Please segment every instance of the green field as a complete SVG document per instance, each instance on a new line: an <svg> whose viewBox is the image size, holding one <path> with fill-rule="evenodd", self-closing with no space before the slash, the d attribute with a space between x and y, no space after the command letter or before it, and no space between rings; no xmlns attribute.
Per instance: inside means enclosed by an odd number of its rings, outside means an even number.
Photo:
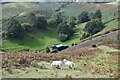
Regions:
<svg viewBox="0 0 120 80"><path fill-rule="evenodd" d="M88 13L95 12L99 8L102 13L102 20L105 25L104 29L101 31L91 36L84 39L82 39L83 34L85 33L83 29L84 29L87 22L83 23L77 23L75 26L75 33L70 38L70 39L65 42L61 42L59 38L58 37L58 28L59 27L51 25L53 26L51 28L48 24L47 26L49 27L43 26L47 28L41 28L41 25L34 25L32 29L33 30L28 31L26 30L22 39L14 39L3 38L2 45L2 50L6 50L0 54L2 57L2 65L0 65L2 74L2 78L55 78L66 78L70 79L75 78L116 78L120 77L118 70L119 67L118 62L118 58L120 51L118 45L118 37L115 37L118 35L116 30L118 30L118 7L117 3L100 3L95 4L91 3L70 3L61 8L60 10L56 11L50 11L52 10L56 10L56 8L60 8L62 3L8 3L3 5L3 19L6 19L3 23L6 26L3 26L3 30L8 30L6 25L7 18L9 18L15 16L15 19L17 19L21 21L21 22L25 22L29 23L36 22L35 24L37 24L38 16L45 16L46 21L53 18L50 15L56 12L63 12L63 13L66 19L67 18L71 16L78 16L81 12L85 11L90 12ZM64 58L71 61L75 63L74 70L73 70L69 68L63 63L62 67L64 69L58 69L54 67L51 67L50 64L54 61L62 61L62 63ZM46 48L48 46L51 50L51 46L57 44L64 44L69 46L69 48L60 52L54 53L47 53ZM33 17L32 17L27 14L31 13L32 12L37 16ZM19 50L30 49L30 51L21 51ZM34 50L40 50L40 52L34 52ZM73 46L72 45L73 43L77 43ZM49 11L47 12L43 12L47 10ZM39 29L35 27L40 27L40 29ZM15 15L19 15L18 17ZM8 27L10 30L11 28ZM28 15L28 17L25 16ZM61 28L60 25L59 28Z"/></svg>
<svg viewBox="0 0 120 80"><path fill-rule="evenodd" d="M26 34L28 35L23 38L25 39L11 41L9 40L3 40L3 47L5 51L11 51L15 50L13 51L21 50L25 48L29 48L31 50L39 50L47 48L45 47L50 47L55 44L65 44L70 46L72 43L75 43L80 41L80 33L79 33L82 27L84 27L84 24L79 25L77 26L75 34L70 38L71 39L65 42L60 42L60 41L57 36L57 29L55 28L50 29L52 28L50 28L42 30L39 30L35 32L30 33ZM33 37L35 38L32 38Z"/></svg>
<svg viewBox="0 0 120 80"><path fill-rule="evenodd" d="M18 15L19 13L28 12L32 12L42 10L46 10L50 11L55 8L60 6L58 5L60 4L50 3L45 3L43 2L38 5L37 4L26 2L28 3L22 2L20 3L13 3L3 4L2 7L2 12L3 16L2 14L2 19L6 19L11 17L12 16Z"/></svg>
<svg viewBox="0 0 120 80"><path fill-rule="evenodd" d="M57 36L57 29L55 28L50 28L42 30L38 30L33 32L27 33L25 37L23 39L19 40L3 40L3 49L6 51L16 51L21 50L25 48L29 48L31 50L39 50L47 48L45 47L50 47L55 44L65 44L70 46L72 43L76 43L80 42L80 37L81 39L80 33L81 35L84 31L82 30L85 26L86 23L82 23L84 24L79 24L76 26L75 33L69 40L63 43L59 41L58 37ZM76 16L82 12L83 11L95 12L98 8L99 9L102 11L103 15L102 20L103 18L103 22L106 22L112 19L117 18L117 12L116 5L104 4L100 4L99 7L95 7L98 5L96 4L91 5L87 4L79 4L79 5L75 3L76 4L70 4L63 8L62 7L62 11L64 11L64 14L68 16ZM49 5L47 5L44 3L42 3L38 5L30 3L12 3L5 5L3 8L3 13L5 13L5 16L3 17L9 17L14 14L14 15L26 10L29 11L33 6L36 10L47 9L54 9L54 8L59 6L58 3L49 3ZM94 35L104 34L107 31L118 28L118 22L115 20L113 20L106 24L105 24L106 26L102 31ZM31 10L34 11L34 9ZM7 12L9 13L6 13ZM10 14L12 15L9 15ZM8 15L10 16L7 16Z"/></svg>

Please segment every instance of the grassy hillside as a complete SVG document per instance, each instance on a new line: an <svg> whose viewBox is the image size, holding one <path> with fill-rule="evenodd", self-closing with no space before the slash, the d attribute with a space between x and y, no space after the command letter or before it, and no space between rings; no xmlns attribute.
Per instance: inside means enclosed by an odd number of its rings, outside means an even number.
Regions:
<svg viewBox="0 0 120 80"><path fill-rule="evenodd" d="M94 12L98 9L100 9L101 10L103 15L102 19L105 21L110 20L110 19L115 17L119 15L117 15L118 11L118 5L112 5L104 3L100 4L86 3L75 3L68 5L65 7L61 9L63 10L65 15L70 16L78 16L81 12L86 11L90 12L88 13Z"/></svg>
<svg viewBox="0 0 120 80"><path fill-rule="evenodd" d="M49 10L50 8L49 9L43 6L38 5L31 3L27 3L29 2L25 3L11 3L3 4L2 7L2 12L3 16L2 17L3 19L10 18L12 16L18 15L20 13L25 12L29 12L41 10Z"/></svg>
<svg viewBox="0 0 120 80"><path fill-rule="evenodd" d="M49 28L45 30L40 30L35 32L29 33L28 32L28 36L27 34L23 40L12 40L14 41L7 40L3 40L3 47L5 50L6 51L11 51L15 50L13 51L21 50L25 48L30 48L32 50L39 50L43 49L47 47L49 47L55 44L61 44L59 43L63 44L70 45L73 43L79 42L79 31L80 30L76 30L76 34L75 32L74 36L71 37L71 39L63 43L59 41L58 37L57 36L57 29L55 28L51 28L53 29ZM80 25L78 28L79 29Z"/></svg>
<svg viewBox="0 0 120 80"><path fill-rule="evenodd" d="M117 49L108 47L108 46L103 45L101 46L96 47L98 48L86 47L79 50L68 53L56 54L45 54L39 53L22 52L18 52L17 54L13 52L14 53L4 53L2 54L3 58L3 78L115 78L119 77L118 72L118 55L119 53ZM74 62L75 64L75 70L70 69L63 65L63 69L55 69L54 67L50 67L51 62L55 60L62 60L65 58ZM113 53L114 52L116 53ZM26 62L23 62L24 61Z"/></svg>
<svg viewBox="0 0 120 80"><path fill-rule="evenodd" d="M84 28L86 23L82 23L84 24L80 24L76 25L75 34L67 41L63 43L59 41L58 37L57 36L57 29L55 28L49 28L45 30L37 30L34 32L28 33L24 39L20 40L3 40L3 49L6 51L17 51L26 48L30 48L30 50L39 50L43 49L47 47L49 47L55 44L61 44L59 43L65 44L70 46L72 43L76 43L80 42L80 41L81 36L79 35L83 33L83 28ZM65 15L70 16L76 16L82 12L83 11L93 12L99 9L102 11L103 15L103 22L109 22L105 24L106 26L102 31L94 35L99 35L111 30L114 29L118 28L118 21L116 20L110 20L116 18L117 18L117 5L103 4L95 4L89 3L91 4L83 3L72 3L61 9L63 10ZM16 13L16 14L20 13L23 9L28 11L32 9L32 10L36 9L54 9L55 7L55 6L59 6L58 3L53 3L49 3L49 5L45 4L47 3L42 3L38 5L31 3L11 3L3 5L3 12L6 15L3 17L8 17L12 15L13 14L11 13ZM5 13L5 12L9 11L7 12L9 13ZM17 9L20 8L22 9ZM11 15L9 15L10 13ZM50 6L52 7L49 7Z"/></svg>

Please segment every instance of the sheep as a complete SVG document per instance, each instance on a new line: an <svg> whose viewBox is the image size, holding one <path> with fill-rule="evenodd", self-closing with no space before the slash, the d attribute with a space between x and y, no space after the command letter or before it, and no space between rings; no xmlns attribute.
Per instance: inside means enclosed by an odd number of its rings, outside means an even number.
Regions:
<svg viewBox="0 0 120 80"><path fill-rule="evenodd" d="M74 70L75 63L72 62L65 59L63 61L67 67L68 66L70 68L72 68Z"/></svg>
<svg viewBox="0 0 120 80"><path fill-rule="evenodd" d="M62 61L54 61L51 63L51 67L54 66L57 68L61 68L62 70Z"/></svg>

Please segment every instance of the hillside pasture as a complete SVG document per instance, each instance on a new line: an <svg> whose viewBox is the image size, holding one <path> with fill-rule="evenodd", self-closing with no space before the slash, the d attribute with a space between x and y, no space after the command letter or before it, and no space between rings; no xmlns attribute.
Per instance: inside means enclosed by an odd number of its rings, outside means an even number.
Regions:
<svg viewBox="0 0 120 80"><path fill-rule="evenodd" d="M78 43L80 42L84 40L82 40L80 41L81 35L82 34L84 33L83 28L84 28L86 23L80 23L82 24L77 24L75 29L75 33L73 35L68 41L64 42L60 42L57 36L57 27L47 28L49 29L36 30L26 34L26 35L23 39L19 40L3 40L3 48L6 51L18 51L23 49L28 48L31 50L41 50L47 48L45 47L50 47L55 44L64 44L70 46L74 43ZM102 11L103 15L103 22L106 23L105 26L105 28L100 32L94 35L89 37L90 38L104 34L109 31L116 29L118 29L118 22L117 17L118 19L117 10L118 10L117 5L111 5L103 3L102 4L98 4L88 3L90 4L84 3L72 3L66 6L61 9L66 12L63 13L68 16L76 16L82 12L83 11L88 11L90 14L90 11L94 12L98 9L100 9ZM11 15L15 13L17 14L19 13L20 16L26 13L28 12L26 11L32 10L33 13L34 11L33 5L34 6L36 10L37 9L41 10L42 9L44 10L50 8L49 10L53 9L56 6L60 6L60 4L58 3L41 3L38 5L39 4L27 3L11 3L7 4L4 4L3 7L3 14L6 10L5 15L10 14L12 14ZM19 12L15 12L11 10L15 10L15 11L19 10L21 11ZM21 9L22 9L26 9L22 12ZM38 12L36 11L34 12L36 13ZM11 16L9 15L10 16L5 16L7 17ZM86 38L84 41L87 40ZM22 8L20 9L17 8ZM111 20L114 19L116 20ZM50 5L47 5L48 4ZM9 7L10 6L12 7ZM49 7L50 6L52 7Z"/></svg>
<svg viewBox="0 0 120 80"><path fill-rule="evenodd" d="M23 12L31 12L39 10L45 10L45 8L41 6L31 3L27 3L29 2L25 3L24 2L22 3L23 2L20 3L16 2L18 3L13 3L3 4L2 7L2 14L5 14L3 15L2 15L2 19L7 19L13 16L15 16Z"/></svg>
<svg viewBox="0 0 120 80"><path fill-rule="evenodd" d="M112 52L108 50L109 48L106 49L109 51L106 51L104 47L104 50L101 45L100 47L96 48L89 47L83 48L78 51L74 51L70 53L53 54L41 53L20 52L2 53L3 59L3 66L2 64L3 70L3 78L116 78L119 76L118 73L118 58L119 52L113 53L116 49L112 48L113 49ZM55 67L50 67L50 63L55 60L64 60L62 59L67 59L73 61L75 64L75 70L72 70L68 68L64 65L62 70L58 69L53 68ZM78 55L81 54L83 55ZM38 64L39 62L39 66Z"/></svg>
<svg viewBox="0 0 120 80"><path fill-rule="evenodd" d="M41 50L47 48L45 47L50 47L55 44L64 44L70 46L71 46L72 43L76 43L80 41L79 35L80 37L79 29L85 26L83 25L85 24L80 24L82 25L79 25L75 31L75 34L70 38L71 39L65 42L60 42L60 41L57 36L57 28L51 28L39 30L33 31L35 32L27 33L23 39L17 40L3 40L3 49L6 51L18 51L23 49L28 48L31 50Z"/></svg>
<svg viewBox="0 0 120 80"><path fill-rule="evenodd" d="M90 4L84 3L72 3L72 4L65 6L67 7L62 8L62 11L64 11L64 14L67 16L77 16L84 11L86 11L90 13L92 12L92 13L99 9L100 9L103 15L102 17L103 21L107 21L111 19L112 18L116 17L118 12L118 5L111 5L103 3L101 4L88 3Z"/></svg>

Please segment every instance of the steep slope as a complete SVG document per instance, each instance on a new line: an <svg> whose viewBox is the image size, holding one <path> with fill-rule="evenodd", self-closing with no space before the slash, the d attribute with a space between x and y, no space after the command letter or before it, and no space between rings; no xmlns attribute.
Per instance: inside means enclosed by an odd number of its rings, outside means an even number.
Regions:
<svg viewBox="0 0 120 80"><path fill-rule="evenodd" d="M65 50L60 53L75 51L76 50L80 50L78 49L82 48L96 44L97 45L105 44L116 43L117 44L120 37L118 34L118 33L120 30L116 30L118 31L110 31L109 33L105 34L102 35L91 39L89 39L85 41L81 42L76 45Z"/></svg>
<svg viewBox="0 0 120 80"><path fill-rule="evenodd" d="M117 16L118 10L118 5L116 4L117 5L111 4L101 3L101 4L87 3L72 3L72 4L65 6L67 7L62 8L62 12L63 11L65 15L70 16L78 16L81 12L86 11L90 12L88 13L94 12L98 9L100 9L103 15L103 17L102 17L104 21L110 20L112 18Z"/></svg>
<svg viewBox="0 0 120 80"><path fill-rule="evenodd" d="M40 10L44 9L44 7L31 3L27 2L28 3L11 3L3 4L2 7L2 15L3 13L2 19L11 18L9 17L14 16L18 14L18 13L27 12L33 11Z"/></svg>

